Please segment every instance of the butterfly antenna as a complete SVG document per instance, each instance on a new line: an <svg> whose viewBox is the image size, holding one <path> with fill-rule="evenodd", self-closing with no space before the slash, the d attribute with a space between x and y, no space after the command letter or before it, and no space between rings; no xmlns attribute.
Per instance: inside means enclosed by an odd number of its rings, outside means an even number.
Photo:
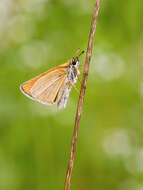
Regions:
<svg viewBox="0 0 143 190"><path fill-rule="evenodd" d="M80 48L78 48L76 52L76 55L72 58L77 58L81 56L84 52L85 51L81 51L80 53Z"/></svg>
<svg viewBox="0 0 143 190"><path fill-rule="evenodd" d="M81 51L77 57L79 57L84 53L84 49L83 51Z"/></svg>

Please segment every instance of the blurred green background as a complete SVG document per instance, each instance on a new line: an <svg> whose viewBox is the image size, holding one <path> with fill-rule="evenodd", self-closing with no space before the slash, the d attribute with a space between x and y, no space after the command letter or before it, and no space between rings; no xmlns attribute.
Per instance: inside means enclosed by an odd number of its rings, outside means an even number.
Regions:
<svg viewBox="0 0 143 190"><path fill-rule="evenodd" d="M22 94L19 89L19 85L24 82L55 66L63 63L73 56L78 48L86 50L94 5L95 1L91 0L73 0L69 1L65 0L0 0L0 190L63 190L69 154L78 99L78 95L72 90L65 110L57 110L56 106L50 106L42 105L29 99ZM134 1L124 0L115 1L113 0L102 0L99 15L91 64L80 127L75 163L72 177L71 190L85 190L89 189L102 190L143 190L143 19L143 3L139 0ZM83 66L85 55L80 58Z"/></svg>

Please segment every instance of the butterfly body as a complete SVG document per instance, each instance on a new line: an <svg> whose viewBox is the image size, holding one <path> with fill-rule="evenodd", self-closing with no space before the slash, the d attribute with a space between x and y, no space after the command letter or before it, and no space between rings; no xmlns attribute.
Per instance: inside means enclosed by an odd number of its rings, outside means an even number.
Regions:
<svg viewBox="0 0 143 190"><path fill-rule="evenodd" d="M20 88L23 94L34 100L44 104L49 104L49 105L57 103L58 108L65 108L69 95L70 91L72 87L77 88L73 85L77 82L78 76L80 73L78 69L78 67L80 63L78 57L76 57L71 60L44 73L43 73L36 77L24 83L20 86ZM81 54L83 53L82 51Z"/></svg>
<svg viewBox="0 0 143 190"><path fill-rule="evenodd" d="M60 98L57 103L59 109L60 108L65 108L66 106L67 101L69 96L69 94L71 90L71 83L74 84L77 82L77 75L81 73L79 71L78 68L77 64L76 66L75 66L71 64L67 69L67 75L65 85L61 90L61 93Z"/></svg>

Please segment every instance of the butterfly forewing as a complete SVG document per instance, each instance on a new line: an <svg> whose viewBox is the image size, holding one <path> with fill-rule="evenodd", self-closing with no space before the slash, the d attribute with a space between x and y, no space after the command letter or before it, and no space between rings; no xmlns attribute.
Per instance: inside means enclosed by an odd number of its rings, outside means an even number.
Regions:
<svg viewBox="0 0 143 190"><path fill-rule="evenodd" d="M44 89L39 88L41 89L40 93L39 90L38 85L40 85L40 82L39 84L35 83L36 84L32 87L31 92L31 93L34 98L42 103L47 103L52 104L56 102L56 97L59 90L66 76L67 75L63 75L61 76L57 79L52 82L54 83L49 82L50 84L48 85L47 86L46 88L44 85ZM46 82L48 83L48 81L44 81Z"/></svg>
<svg viewBox="0 0 143 190"><path fill-rule="evenodd" d="M48 71L48 72L42 74L29 81L28 81L21 85L21 89L24 94L33 99L42 103L47 104L51 104L55 103L56 97L60 87L62 84L66 76L66 67L64 67L60 66L62 67L57 67L53 69Z"/></svg>

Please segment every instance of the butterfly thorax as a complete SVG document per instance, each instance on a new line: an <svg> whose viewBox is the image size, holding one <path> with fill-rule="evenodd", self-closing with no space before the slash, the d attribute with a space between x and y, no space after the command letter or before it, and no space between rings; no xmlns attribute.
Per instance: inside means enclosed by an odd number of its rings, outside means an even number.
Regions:
<svg viewBox="0 0 143 190"><path fill-rule="evenodd" d="M71 67L67 68L68 72L67 70L67 76L68 80L72 82L73 83L75 83L77 79L77 69L73 66L69 66Z"/></svg>
<svg viewBox="0 0 143 190"><path fill-rule="evenodd" d="M67 69L67 76L68 80L72 82L72 83L76 83L77 79L77 75L80 73L78 69L79 61L79 60L75 62L73 60Z"/></svg>

